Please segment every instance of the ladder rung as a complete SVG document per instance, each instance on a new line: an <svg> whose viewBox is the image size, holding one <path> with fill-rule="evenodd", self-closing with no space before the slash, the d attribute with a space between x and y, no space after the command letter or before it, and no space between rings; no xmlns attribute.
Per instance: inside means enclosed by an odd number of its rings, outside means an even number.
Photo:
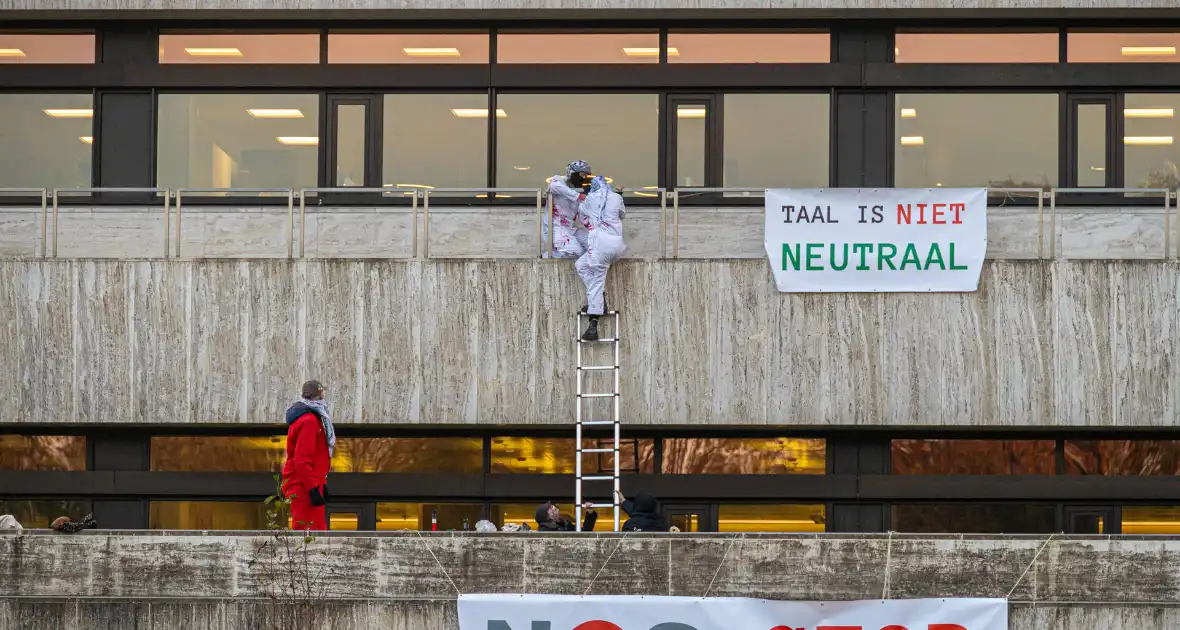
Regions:
<svg viewBox="0 0 1180 630"><path fill-rule="evenodd" d="M581 398L608 398L617 397L619 394L611 393L601 393L597 394L579 394L578 396Z"/></svg>
<svg viewBox="0 0 1180 630"><path fill-rule="evenodd" d="M602 338L598 340L592 341L583 340L579 338L577 338L578 343L615 343L619 340L616 338Z"/></svg>
<svg viewBox="0 0 1180 630"><path fill-rule="evenodd" d="M581 449L581 452L586 453L615 453L617 449L609 448L588 448L586 449Z"/></svg>
<svg viewBox="0 0 1180 630"><path fill-rule="evenodd" d="M613 311L607 311L599 315L594 316L611 316L616 315L620 313L620 311L615 310ZM584 311L579 311L577 314L581 316L589 317L590 315Z"/></svg>
<svg viewBox="0 0 1180 630"><path fill-rule="evenodd" d="M614 370L619 368L619 366L581 366L576 369L590 371L597 371Z"/></svg>
<svg viewBox="0 0 1180 630"><path fill-rule="evenodd" d="M616 506L612 503L603 503L601 504L592 504L591 507L594 508L613 508Z"/></svg>
<svg viewBox="0 0 1180 630"><path fill-rule="evenodd" d="M583 481L611 481L615 480L615 477L610 475L598 475L594 476L584 476L580 478Z"/></svg>
<svg viewBox="0 0 1180 630"><path fill-rule="evenodd" d="M613 425L617 423L612 420L601 420L599 421L583 421L580 423L584 426L596 426Z"/></svg>

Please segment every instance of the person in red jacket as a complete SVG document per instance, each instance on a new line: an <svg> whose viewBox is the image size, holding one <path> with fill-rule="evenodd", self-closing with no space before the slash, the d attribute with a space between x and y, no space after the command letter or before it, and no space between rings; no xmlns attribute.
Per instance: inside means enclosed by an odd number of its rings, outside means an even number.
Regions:
<svg viewBox="0 0 1180 630"><path fill-rule="evenodd" d="M333 424L324 399L324 388L320 382L312 380L302 385L301 400L291 405L286 411L285 418L289 427L287 439L287 457L283 470L283 491L291 501L291 530L327 530L326 510L327 492L326 479L336 440Z"/></svg>

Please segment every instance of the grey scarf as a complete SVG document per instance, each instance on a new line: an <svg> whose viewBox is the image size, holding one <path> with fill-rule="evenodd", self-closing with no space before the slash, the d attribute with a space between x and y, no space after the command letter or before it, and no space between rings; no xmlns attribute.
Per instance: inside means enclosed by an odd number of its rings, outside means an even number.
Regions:
<svg viewBox="0 0 1180 630"><path fill-rule="evenodd" d="M300 403L315 414L320 419L325 435L328 446L330 458L334 453L334 449L336 442L336 437L330 413L325 402L322 400L301 399Z"/></svg>

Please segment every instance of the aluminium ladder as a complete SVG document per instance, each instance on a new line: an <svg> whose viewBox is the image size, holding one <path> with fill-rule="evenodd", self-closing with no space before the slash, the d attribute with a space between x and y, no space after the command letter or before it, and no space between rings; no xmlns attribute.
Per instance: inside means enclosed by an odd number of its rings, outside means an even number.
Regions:
<svg viewBox="0 0 1180 630"><path fill-rule="evenodd" d="M610 503L594 503L593 508L613 508L613 531L619 531L621 507L617 498L620 491L620 458L619 447L621 438L620 417L620 315L618 310L605 312L599 319L613 318L612 338L604 336L596 341L581 340L583 319L588 316L580 311L575 318L576 362L576 489L575 514L577 531L582 531L584 491L583 482L614 482ZM613 455L613 474L583 475L582 453L592 453L601 455L609 453ZM585 393L583 379L586 372L613 371L613 391L600 393ZM593 345L608 344L612 347L613 365L584 365L585 356L583 346L588 344ZM583 415L583 401L611 398L611 420L602 419L584 420ZM598 440L594 448L583 448L584 427L613 427L613 437L610 448L601 447L603 440ZM600 463L599 474L603 470Z"/></svg>

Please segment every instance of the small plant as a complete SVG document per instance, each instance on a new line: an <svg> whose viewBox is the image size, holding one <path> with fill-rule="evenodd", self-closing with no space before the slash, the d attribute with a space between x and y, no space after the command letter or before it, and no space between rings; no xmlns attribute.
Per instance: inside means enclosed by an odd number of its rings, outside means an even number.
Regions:
<svg viewBox="0 0 1180 630"><path fill-rule="evenodd" d="M324 614L324 580L309 557L318 550L312 547L317 538L306 528L301 531L289 528L292 499L283 493L281 476L275 474L275 493L264 500L268 535L257 542L249 566L259 574L259 583L270 603L267 622L264 627L274 630L302 630L320 625Z"/></svg>

